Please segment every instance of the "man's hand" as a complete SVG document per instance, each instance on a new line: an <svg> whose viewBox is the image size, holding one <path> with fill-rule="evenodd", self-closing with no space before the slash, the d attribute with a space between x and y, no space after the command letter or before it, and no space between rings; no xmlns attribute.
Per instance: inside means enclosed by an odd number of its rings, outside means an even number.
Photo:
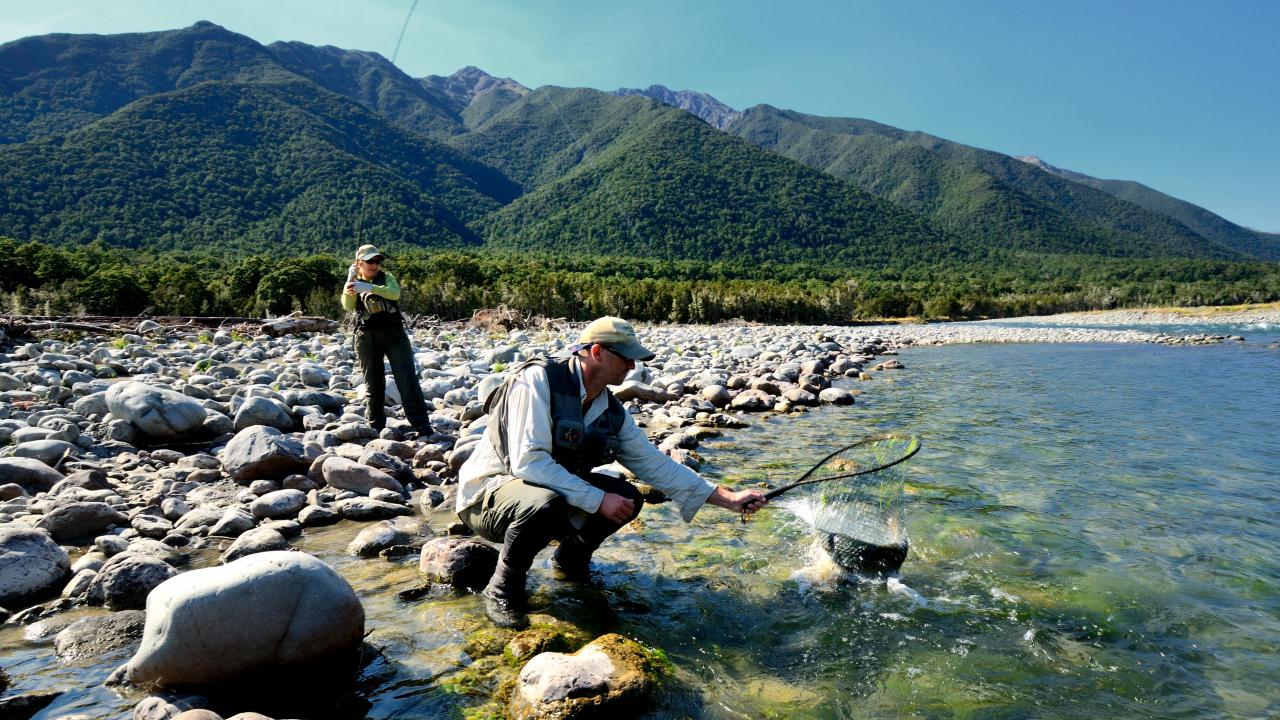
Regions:
<svg viewBox="0 0 1280 720"><path fill-rule="evenodd" d="M632 500L624 496L613 493L606 493L597 511L603 517L619 525L629 522L635 514L635 507Z"/></svg>
<svg viewBox="0 0 1280 720"><path fill-rule="evenodd" d="M706 502L707 503L735 511L750 514L762 508L768 501L762 492L755 490L730 491L718 485Z"/></svg>

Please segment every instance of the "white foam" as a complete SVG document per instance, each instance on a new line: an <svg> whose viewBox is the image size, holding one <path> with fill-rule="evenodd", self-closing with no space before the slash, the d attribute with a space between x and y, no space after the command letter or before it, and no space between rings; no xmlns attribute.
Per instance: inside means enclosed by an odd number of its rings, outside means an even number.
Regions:
<svg viewBox="0 0 1280 720"><path fill-rule="evenodd" d="M927 599L919 593L905 584L896 576L889 576L886 581L886 587L890 594L903 596L909 599L920 607L928 607L929 603Z"/></svg>

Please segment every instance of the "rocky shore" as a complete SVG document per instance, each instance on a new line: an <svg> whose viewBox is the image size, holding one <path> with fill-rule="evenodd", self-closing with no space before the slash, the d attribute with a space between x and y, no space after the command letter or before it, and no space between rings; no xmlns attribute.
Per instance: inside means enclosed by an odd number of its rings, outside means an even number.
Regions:
<svg viewBox="0 0 1280 720"><path fill-rule="evenodd" d="M466 534L452 514L456 475L485 429L482 399L523 359L563 351L579 329L569 325L510 331L454 324L415 332L415 347L436 434L416 437L400 419L379 434L363 420L362 387L349 336L339 333L274 337L166 328L151 323L135 334L21 341L0 338L0 621L27 626L27 637L69 662L124 662L107 681L135 702L135 718L168 719L261 718L243 697L227 700L227 688L268 682L278 699L289 682L309 694L317 677L352 677L360 661L366 622L360 599L346 581L323 562L290 548L311 529L346 521L352 526L349 553L371 563L399 562L416 555L425 590L432 582L465 592L486 577L497 551ZM700 441L751 422L756 413L801 413L817 405L855 403L858 382L903 369L894 352L904 347L964 342L1197 342L1201 340L1109 328L1027 328L987 323L861 327L665 326L641 328L642 341L658 355L614 390L659 448L696 469ZM661 653L616 635L593 636L544 616L523 634L484 632L468 643L469 672L503 676L491 701L493 711L519 717L570 717L634 706L662 681ZM37 709L55 701L58 694L24 690L0 699L0 709ZM0 673L0 688L32 684ZM388 381L388 404L398 406L394 382Z"/></svg>

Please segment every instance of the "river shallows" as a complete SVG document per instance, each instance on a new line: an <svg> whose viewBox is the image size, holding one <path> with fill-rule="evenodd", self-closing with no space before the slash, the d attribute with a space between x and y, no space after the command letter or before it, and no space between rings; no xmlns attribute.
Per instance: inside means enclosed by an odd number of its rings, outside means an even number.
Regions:
<svg viewBox="0 0 1280 720"><path fill-rule="evenodd" d="M582 591L555 584L541 568L532 582L547 609L600 629L622 631L666 652L677 670L673 691L660 698L653 715L705 717L1263 717L1280 713L1280 561L1276 552L1280 451L1280 352L1246 330L1251 343L1189 348L1140 345L999 345L939 347L903 352L907 371L878 373L854 407L825 408L797 418L756 419L752 427L706 443L709 473L721 479L793 478L835 445L866 432L901 430L921 434L925 447L907 466L907 525L912 545L901 579L929 600L926 608L878 583L797 583L812 536L807 526L779 507L768 508L744 527L733 514L709 508L687 527L665 505L645 510L639 529L610 540L600 552L602 590ZM360 591L369 614L370 642L384 653L363 678L371 718L458 714L484 701L455 680L469 663L461 648L469 630L484 626L475 597L444 595L404 604L394 594L418 583L415 565L349 558L342 551L359 527L346 523L304 536L300 546L332 563ZM127 715L133 702L96 685L122 657L89 668L59 665L49 648L29 645L12 627L1 636L0 660L24 690L53 686L68 693L40 717L66 714Z"/></svg>

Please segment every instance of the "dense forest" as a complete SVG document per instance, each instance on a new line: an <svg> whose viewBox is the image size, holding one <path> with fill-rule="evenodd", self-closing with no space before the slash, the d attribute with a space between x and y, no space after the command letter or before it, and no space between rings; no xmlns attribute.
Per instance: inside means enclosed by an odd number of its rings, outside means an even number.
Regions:
<svg viewBox="0 0 1280 720"><path fill-rule="evenodd" d="M386 267L402 281L405 311L445 319L464 319L477 309L504 305L524 313L581 320L612 313L643 321L705 323L733 320L769 322L838 323L894 318L953 319L1029 315L1078 310L1153 305L1209 305L1272 301L1280 297L1280 266L1273 263L1237 263L1209 260L1101 259L1085 255L1039 256L1012 253L977 263L951 263L902 269L843 269L833 266L715 263L609 256L580 256L470 249L437 250L411 249L392 258ZM327 253L296 257L219 255L115 248L99 243L64 248L0 237L0 299L6 312L28 314L275 316L296 310L336 318L342 315L337 298L350 261Z"/></svg>

